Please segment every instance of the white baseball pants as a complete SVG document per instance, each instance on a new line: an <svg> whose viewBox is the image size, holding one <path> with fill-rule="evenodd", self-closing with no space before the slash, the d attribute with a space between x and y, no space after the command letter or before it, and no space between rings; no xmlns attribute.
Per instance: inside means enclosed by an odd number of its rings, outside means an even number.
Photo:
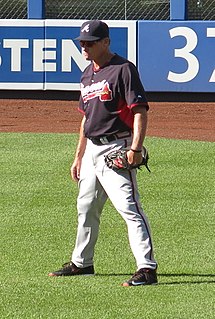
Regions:
<svg viewBox="0 0 215 319"><path fill-rule="evenodd" d="M105 165L104 156L114 149L119 149L131 146L131 137L120 139L104 145L95 145L88 139L85 153L82 160L79 185L79 195L77 200L78 218L78 225L76 242L74 250L72 254L72 261L78 268L87 267L93 264L94 250L97 240L99 232L100 217L102 212L103 207L108 197L111 201L115 208L120 214L126 223L128 231L128 235L130 246L136 261L137 266L137 270L141 268L146 268L155 269L157 265L153 255L153 251L152 242L149 225L147 218L141 207L137 185L135 169L131 171L125 170L121 170L117 172L110 169Z"/></svg>

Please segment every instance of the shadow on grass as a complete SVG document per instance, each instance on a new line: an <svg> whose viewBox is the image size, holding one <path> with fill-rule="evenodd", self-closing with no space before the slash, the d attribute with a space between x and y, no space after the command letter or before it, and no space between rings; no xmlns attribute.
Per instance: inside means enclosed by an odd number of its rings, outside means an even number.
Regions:
<svg viewBox="0 0 215 319"><path fill-rule="evenodd" d="M162 274L158 274L158 277L175 278L181 278L181 281L180 279L172 281L165 282L159 283L162 285L166 285L193 284L214 284L215 282L215 274L191 274L187 273L175 274L164 274L160 273ZM187 278L187 280L185 279L183 278ZM198 278L200 279L197 279Z"/></svg>
<svg viewBox="0 0 215 319"><path fill-rule="evenodd" d="M194 274L184 273L178 274L174 273L166 274L158 273L158 285L171 285L190 284L214 284L215 282L215 274ZM128 277L134 275L132 274L114 274L116 273L103 274L97 273L96 276L102 277L102 276L106 277L111 276L121 276L125 277L126 276ZM159 282L159 279L162 279L162 277L170 279L168 281L164 282ZM177 280L173 279L177 278Z"/></svg>

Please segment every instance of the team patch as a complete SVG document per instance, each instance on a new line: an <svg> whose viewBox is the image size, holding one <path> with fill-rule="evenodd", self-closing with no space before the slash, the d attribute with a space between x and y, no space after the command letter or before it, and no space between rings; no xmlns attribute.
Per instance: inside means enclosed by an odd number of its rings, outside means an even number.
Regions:
<svg viewBox="0 0 215 319"><path fill-rule="evenodd" d="M111 101L113 98L112 89L111 91L109 83L105 80L103 80L103 81L95 83L92 84L85 87L83 86L85 85L81 84L81 93L84 103L85 103L88 101L97 97L99 97L100 101L104 102L107 101Z"/></svg>

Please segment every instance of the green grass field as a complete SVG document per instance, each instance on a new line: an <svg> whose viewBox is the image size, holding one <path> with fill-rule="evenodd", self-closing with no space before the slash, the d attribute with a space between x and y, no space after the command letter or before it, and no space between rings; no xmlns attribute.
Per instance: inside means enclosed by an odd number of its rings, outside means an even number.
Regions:
<svg viewBox="0 0 215 319"><path fill-rule="evenodd" d="M131 319L153 319L214 318L215 275L214 196L215 167L214 162L214 143L163 139L147 137L145 145L149 148L151 175L144 169L138 172L139 187L144 208L150 220L154 241L156 258L159 264L158 273L159 284L155 286L123 287L119 285L135 271L135 263L128 244L127 233L124 223L109 201L106 205L102 216L100 234L95 253L95 276L59 278L48 277L48 272L58 269L63 263L69 260L76 234L76 207L77 185L70 180L69 171L74 155L77 138L76 134L50 134L0 133L0 156L1 196L0 200L1 234L1 258L0 269L1 297L0 318L29 319L33 318L54 319L62 318L89 319Z"/></svg>

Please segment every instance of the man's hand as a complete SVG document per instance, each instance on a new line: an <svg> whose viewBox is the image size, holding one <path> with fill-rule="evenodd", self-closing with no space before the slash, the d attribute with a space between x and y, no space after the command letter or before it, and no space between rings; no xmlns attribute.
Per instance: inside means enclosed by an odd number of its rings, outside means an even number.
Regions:
<svg viewBox="0 0 215 319"><path fill-rule="evenodd" d="M127 158L128 162L131 166L140 165L142 162L142 153L140 152L136 153L138 152L134 152L131 150L130 149L127 153Z"/></svg>
<svg viewBox="0 0 215 319"><path fill-rule="evenodd" d="M73 180L77 182L79 181L80 177L80 172L82 160L82 158L84 154L86 146L87 139L84 136L84 124L86 120L85 116L84 116L81 123L80 130L79 141L76 149L76 153L74 161L70 169L70 174Z"/></svg>
<svg viewBox="0 0 215 319"><path fill-rule="evenodd" d="M70 169L71 178L75 181L78 182L80 178L81 161L80 159L75 159Z"/></svg>

